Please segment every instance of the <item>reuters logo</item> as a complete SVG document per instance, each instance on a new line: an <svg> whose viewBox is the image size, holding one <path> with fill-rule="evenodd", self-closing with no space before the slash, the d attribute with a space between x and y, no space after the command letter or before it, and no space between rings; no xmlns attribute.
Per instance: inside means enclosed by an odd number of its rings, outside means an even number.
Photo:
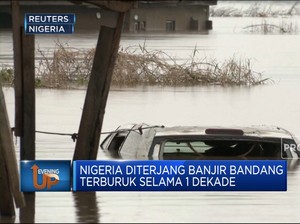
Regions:
<svg viewBox="0 0 300 224"><path fill-rule="evenodd" d="M31 167L32 171L33 181L33 185L35 189L40 190L47 188L48 190L55 185L57 185L59 182L59 169L41 169L35 164ZM39 183L39 180L42 179L41 183ZM38 177L42 176L41 177L41 178Z"/></svg>

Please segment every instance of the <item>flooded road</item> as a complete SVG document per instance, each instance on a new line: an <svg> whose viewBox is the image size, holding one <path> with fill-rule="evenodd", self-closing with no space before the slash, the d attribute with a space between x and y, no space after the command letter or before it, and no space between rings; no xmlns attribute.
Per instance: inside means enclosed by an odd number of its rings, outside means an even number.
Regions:
<svg viewBox="0 0 300 224"><path fill-rule="evenodd" d="M193 34L157 35L142 35L134 36L126 35L122 37L121 45L125 47L144 43L146 38L146 46L153 49L161 49L181 60L187 60L196 45L200 55L223 60L234 55L240 57L253 58L254 70L264 73L264 77L272 77L274 84L252 87L165 87L112 88L109 96L104 120L103 131L110 131L125 123L140 122L156 125L269 125L280 126L300 136L300 77L300 34L275 34L267 35L246 33L242 27L256 22L260 22L262 18L213 18L214 30L206 35ZM256 222L299 222L300 218L299 208L300 194L300 168L288 172L288 192L102 192L90 193L52 192L36 192L35 204L16 214L15 222L125 222ZM86 90L58 90L36 89L36 129L42 131L73 133L78 131ZM70 137L36 134L36 159L72 159L75 144ZM72 46L87 48L94 47L96 43L97 33L85 35L80 34L58 37ZM1 63L10 63L12 46L10 33L0 33ZM14 93L12 88L4 88L11 126L14 126ZM53 48L56 37L38 36L36 42L41 47ZM99 149L98 159L109 159ZM19 159L19 142L17 138L16 145L17 154ZM300 24L298 18L293 18Z"/></svg>

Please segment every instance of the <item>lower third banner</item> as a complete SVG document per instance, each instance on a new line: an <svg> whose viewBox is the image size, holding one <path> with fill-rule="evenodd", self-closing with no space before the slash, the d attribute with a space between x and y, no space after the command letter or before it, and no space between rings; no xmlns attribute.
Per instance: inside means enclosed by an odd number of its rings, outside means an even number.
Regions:
<svg viewBox="0 0 300 224"><path fill-rule="evenodd" d="M90 160L78 160L73 162L73 191L287 191L287 164L285 160L200 160L196 161L176 160L136 160L132 161Z"/></svg>

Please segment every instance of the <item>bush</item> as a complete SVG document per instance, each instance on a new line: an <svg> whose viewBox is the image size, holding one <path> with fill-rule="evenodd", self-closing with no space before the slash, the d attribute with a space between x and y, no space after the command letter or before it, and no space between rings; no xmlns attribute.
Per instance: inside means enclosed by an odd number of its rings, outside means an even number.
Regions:
<svg viewBox="0 0 300 224"><path fill-rule="evenodd" d="M174 86L208 85L229 85L227 86L245 85L249 86L262 84L266 83L268 79L263 79L262 74L253 71L250 58L244 60L233 57L227 60L222 63L218 63L214 58L210 60L197 58L197 49L195 48L190 60L179 65L174 58L172 58L165 53L157 50L149 51L142 49L141 54L134 54L127 49L120 51L115 68L112 81L112 84L117 85L151 85Z"/></svg>
<svg viewBox="0 0 300 224"><path fill-rule="evenodd" d="M4 85L9 85L9 86L13 84L14 78L13 69L9 66L7 65L3 65L1 69L0 70L0 82Z"/></svg>
<svg viewBox="0 0 300 224"><path fill-rule="evenodd" d="M140 53L136 53L136 48L130 47L119 50L114 69L112 79L112 85L124 86L147 85L176 86L208 85L237 86L243 85L248 86L264 84L270 79L263 78L261 73L253 71L250 59L237 59L233 57L220 63L215 60L199 59L197 55L198 50L195 48L190 58L187 62L179 64L176 60L162 51L157 50L149 51L144 47L140 46ZM91 71L95 49L91 49L83 50L64 46L58 42L50 58L49 53L38 48L41 58L36 69L36 87L51 88L74 88L87 85ZM1 70L1 74L5 83L12 84L13 78L13 72L11 68L6 68Z"/></svg>
<svg viewBox="0 0 300 224"><path fill-rule="evenodd" d="M277 34L290 34L297 33L298 28L297 27L297 23L293 23L292 21L288 22L283 21L280 23L278 25L269 23L265 20L264 20L260 23L262 24L255 24L244 27L246 30L252 33L272 34L276 33Z"/></svg>

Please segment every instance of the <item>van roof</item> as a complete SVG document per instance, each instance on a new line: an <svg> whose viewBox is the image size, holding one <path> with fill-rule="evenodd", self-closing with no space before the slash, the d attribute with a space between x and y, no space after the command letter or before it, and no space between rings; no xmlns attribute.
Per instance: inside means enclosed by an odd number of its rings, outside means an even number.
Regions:
<svg viewBox="0 0 300 224"><path fill-rule="evenodd" d="M237 136L235 137L242 136L247 137L278 138L293 138L293 136L290 132L283 128L275 126L260 125L246 126L195 126L197 125L191 126L168 126L168 127L157 125L151 125L143 123L137 123L133 124L126 124L119 127L118 130L122 130L126 131L144 129L155 129L155 136L185 136L200 135Z"/></svg>
<svg viewBox="0 0 300 224"><path fill-rule="evenodd" d="M211 126L171 126L173 127L155 128L156 132L156 136L165 136L184 135L188 136L189 135L225 135L244 136L261 137L284 138L292 138L292 136L289 132L284 129L279 127L265 126L238 127Z"/></svg>

